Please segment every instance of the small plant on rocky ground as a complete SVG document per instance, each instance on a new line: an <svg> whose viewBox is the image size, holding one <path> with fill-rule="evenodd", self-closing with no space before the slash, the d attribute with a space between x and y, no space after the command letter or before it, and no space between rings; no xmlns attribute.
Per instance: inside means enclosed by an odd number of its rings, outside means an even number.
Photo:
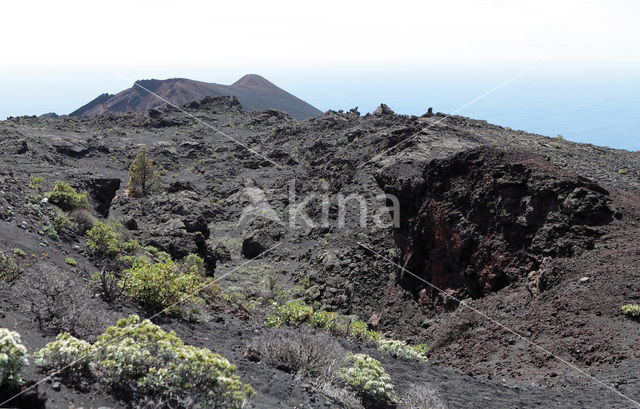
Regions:
<svg viewBox="0 0 640 409"><path fill-rule="evenodd" d="M394 395L394 387L389 376L384 369L381 363L368 355L364 354L354 354L348 353L345 359L347 366L339 370L338 376L348 388L354 391L362 400L366 407L392 407L396 402L396 398Z"/></svg>
<svg viewBox="0 0 640 409"><path fill-rule="evenodd" d="M0 328L0 386L5 386L14 387L18 385L22 382L21 374L24 368L28 365L27 350L22 344L20 335L16 332L4 328Z"/></svg>
<svg viewBox="0 0 640 409"><path fill-rule="evenodd" d="M156 325L147 320L142 321L135 315L118 322L116 326L109 327L105 333L92 345L64 334L36 354L37 362L44 367L60 370L79 358L78 367L72 368L78 371L90 370L92 375L121 396L129 396L133 400L141 399L142 396L151 397L157 404L171 400L179 402L192 399L207 408L219 409L224 408L237 409L242 408L254 392L250 386L242 383L235 373L236 367L223 357L206 349L186 345L172 332L166 332ZM176 409L187 408L183 405L177 405Z"/></svg>
<svg viewBox="0 0 640 409"><path fill-rule="evenodd" d="M59 237L58 233L54 226L49 225L45 226L44 226L42 230L42 234L45 235L52 240L56 241L60 238Z"/></svg>
<svg viewBox="0 0 640 409"><path fill-rule="evenodd" d="M161 260L151 261L143 257L136 258L131 268L123 272L123 276L120 284L126 294L134 298L144 307L154 311L159 311L163 310L168 314L185 315L185 305L190 305L193 313L197 311L197 307L205 301L199 297L200 290L203 286L204 280L201 274L189 266L176 262L168 256Z"/></svg>
<svg viewBox="0 0 640 409"><path fill-rule="evenodd" d="M128 192L131 197L142 197L157 193L161 190L162 179L160 173L155 171L153 161L149 156L148 148L145 146L141 146L134 161L130 167L129 172L130 180L128 186Z"/></svg>
<svg viewBox="0 0 640 409"><path fill-rule="evenodd" d="M6 255L0 252L0 280L4 281L11 282L15 280L21 276L23 267L20 264L18 259L22 258L21 254L15 254L15 249L13 255Z"/></svg>
<svg viewBox="0 0 640 409"><path fill-rule="evenodd" d="M70 257L65 259L65 263L71 266L76 267L78 264L76 260Z"/></svg>
<svg viewBox="0 0 640 409"><path fill-rule="evenodd" d="M87 231L87 246L94 255L101 257L115 256L120 250L120 236L117 230L119 226L117 223L109 223L97 222L91 229Z"/></svg>
<svg viewBox="0 0 640 409"><path fill-rule="evenodd" d="M408 345L405 341L381 339L377 341L377 346L378 350L389 353L389 354L405 358L417 360L424 362L429 362L426 354L428 351L428 347L423 344L412 346Z"/></svg>
<svg viewBox="0 0 640 409"><path fill-rule="evenodd" d="M58 209L55 209L53 224L55 228L58 232L63 232L71 228L72 224L71 222L65 213Z"/></svg>
<svg viewBox="0 0 640 409"><path fill-rule="evenodd" d="M46 196L52 204L56 205L65 211L72 211L78 209L87 208L89 205L86 193L79 193L68 184L59 180L55 185L52 191L45 193Z"/></svg>
<svg viewBox="0 0 640 409"><path fill-rule="evenodd" d="M43 177L30 175L30 181L28 187L31 189L39 190L44 182L44 178Z"/></svg>
<svg viewBox="0 0 640 409"><path fill-rule="evenodd" d="M626 304L621 307L622 312L626 315L635 318L640 317L640 305L634 304Z"/></svg>
<svg viewBox="0 0 640 409"><path fill-rule="evenodd" d="M141 249L141 246L137 240L131 240L124 242L122 245L122 251L127 254L134 255Z"/></svg>
<svg viewBox="0 0 640 409"><path fill-rule="evenodd" d="M299 300L294 300L276 308L276 313L266 317L266 325L271 327L290 326L297 326L305 323L313 327L328 331L336 335L346 336L354 338L364 342L372 342L381 339L381 334L375 331L369 330L367 324L352 317L349 317L334 313L325 311L314 312L313 307L307 305L303 302Z"/></svg>

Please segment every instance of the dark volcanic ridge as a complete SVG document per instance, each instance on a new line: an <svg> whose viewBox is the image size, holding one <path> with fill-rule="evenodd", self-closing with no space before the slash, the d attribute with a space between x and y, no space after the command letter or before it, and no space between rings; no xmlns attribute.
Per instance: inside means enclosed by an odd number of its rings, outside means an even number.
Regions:
<svg viewBox="0 0 640 409"><path fill-rule="evenodd" d="M13 285L1 282L0 326L20 331L30 352L53 340L57 331L38 325L36 279L60 274L73 292L75 330L90 339L121 316L146 313L133 304L108 303L90 292L85 283L98 268L87 249L85 238L75 231L52 241L38 232L52 220L47 212L38 216L25 201L30 175L45 177L45 190L61 179L88 193L95 217L116 219L143 245L154 245L178 258L195 251L207 260L208 272L217 277L232 301L209 304L200 323L166 318L157 321L163 328L175 330L186 343L207 347L237 363L240 377L258 390L252 407L328 407L322 391L308 391L306 381L266 364L246 361L242 354L251 338L268 332L261 309L251 309L274 281L288 298L299 298L319 309L357 315L388 337L430 345L430 364L408 361L372 350L369 346L339 340L347 351L370 353L382 362L400 394L429 387L447 408L582 407L628 408L630 402L586 378L534 346L404 273L397 264L426 280L628 396L639 398L640 325L622 314L619 306L640 300L639 264L640 260L640 157L637 153L575 143L508 129L463 117L429 113L421 117L395 115L387 106L363 116L355 109L298 121L278 110L248 112L235 97L210 97L182 108L268 158L250 152L178 110L163 106L141 113L59 118L22 117L0 122L0 252L9 253L16 248L47 257ZM383 192L396 194L401 206L399 229L360 223L355 201L346 213L346 228L336 226L336 195L356 194L372 201ZM256 201L251 189L260 189L271 208L283 221L307 193L317 196L305 206L311 220L321 220L323 195L330 197L329 226L299 224L292 230L262 219L239 224L244 209ZM164 193L139 200L125 194L129 167L140 145L146 145L164 176ZM49 407L90 406L128 407L95 384L85 392L43 384L38 389ZM248 257L281 242L280 247L245 266ZM395 262L390 263L359 246L358 241ZM80 266L72 269L64 261L71 256ZM27 380L42 376L31 368ZM289 194L294 181L297 199Z"/></svg>
<svg viewBox="0 0 640 409"><path fill-rule="evenodd" d="M208 96L235 96L247 111L258 111L270 109L279 110L287 113L292 117L299 120L320 116L322 112L304 101L281 89L264 78L255 74L247 74L230 86L213 83L209 83L182 78L175 78L163 80L152 79L136 81L132 87L117 94L113 95L107 93L103 94L71 113L70 116L90 117L106 113L144 112L150 109L167 104L157 96L178 106L194 101L199 101Z"/></svg>

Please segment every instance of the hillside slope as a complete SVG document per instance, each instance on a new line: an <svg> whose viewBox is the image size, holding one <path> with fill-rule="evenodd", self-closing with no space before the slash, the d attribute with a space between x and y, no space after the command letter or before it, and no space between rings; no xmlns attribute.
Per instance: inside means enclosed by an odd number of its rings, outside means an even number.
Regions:
<svg viewBox="0 0 640 409"><path fill-rule="evenodd" d="M464 117L430 113L420 117L397 115L383 105L372 114L331 111L302 123L278 111L246 112L235 98L213 97L183 105L184 110L253 150L249 150L182 112L165 106L146 113L78 118L14 118L0 123L0 252L11 258L16 254L35 255L17 260L31 264L11 282L0 281L0 326L19 331L30 352L36 350L69 326L80 336L90 340L118 319L132 314L152 315L131 299L106 300L86 283L101 266L87 246L87 238L79 228L67 229L54 240L44 230L54 223L54 210L36 198L61 179L89 195L94 218L120 221L125 236L162 250L179 260L192 251L201 255L220 286L209 295L198 320L158 316L154 321L166 329L175 330L186 343L208 347L238 365L238 375L258 391L250 407L349 407L330 399L313 381L293 375L286 365L251 362L242 354L255 337L275 331L265 325L265 316L290 299L299 299L316 309L357 316L388 338L429 345L429 364L379 352L369 343L334 336L341 348L354 353L366 352L382 362L401 398L414 391L431 391L440 403L435 408L591 407L634 408L620 393L639 400L640 324L621 313L621 305L640 301L640 178L640 154L577 143L508 129ZM81 390L44 383L37 388L49 408L96 407L131 408L131 404L92 382ZM140 145L145 145L164 178L163 193L144 198L127 195L128 170ZM378 212L381 194L396 194L402 210L398 229L374 220L390 221L391 214ZM349 200L340 225L339 199L351 195L362 198L370 211L362 224L358 199ZM280 226L274 219L288 222L302 207L312 224L299 216L293 225ZM33 382L45 375L32 365L24 377ZM30 175L44 177L42 188L29 188ZM49 294L57 287L61 294L50 301L38 293ZM398 409L424 408L403 400ZM251 256L277 245L273 250L254 260ZM329 223L322 223L327 198ZM256 89L261 85L246 81L241 86ZM574 368L596 377L601 385ZM43 320L43 310L56 318ZM66 285L51 283L56 276Z"/></svg>

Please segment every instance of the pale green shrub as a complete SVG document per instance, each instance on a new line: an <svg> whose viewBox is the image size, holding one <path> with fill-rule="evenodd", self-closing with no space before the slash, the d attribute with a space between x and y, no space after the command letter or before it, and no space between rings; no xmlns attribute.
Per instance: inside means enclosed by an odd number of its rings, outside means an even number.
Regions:
<svg viewBox="0 0 640 409"><path fill-rule="evenodd" d="M366 354L354 354L348 353L345 359L345 363L351 365L338 371L338 376L345 384L348 388L352 390L362 399L366 406L385 407L393 405L396 401L394 394L394 388L390 377L386 372L380 362Z"/></svg>
<svg viewBox="0 0 640 409"><path fill-rule="evenodd" d="M105 382L115 388L125 388L132 392L147 395L154 395L161 399L173 396L191 397L206 408L241 408L245 402L254 392L250 385L243 385L235 373L236 367L223 357L208 350L183 344L174 332L165 332L159 327L147 320L141 322L139 317L132 316L118 322L116 326L110 328L94 343L96 370Z"/></svg>
<svg viewBox="0 0 640 409"><path fill-rule="evenodd" d="M16 386L22 382L21 371L28 365L27 350L22 344L20 335L16 332L4 328L0 328L0 385Z"/></svg>
<svg viewBox="0 0 640 409"><path fill-rule="evenodd" d="M36 364L40 366L58 371L62 371L66 374L73 373L77 373L82 374L89 370L94 350L93 346L87 342L76 338L67 333L63 333L58 335L55 341L49 343L34 355Z"/></svg>
<svg viewBox="0 0 640 409"><path fill-rule="evenodd" d="M627 315L633 317L640 317L640 305L634 304L626 304L621 307L622 312Z"/></svg>
<svg viewBox="0 0 640 409"><path fill-rule="evenodd" d="M381 339L377 341L377 346L378 350L389 353L389 354L410 359L418 360L424 362L428 362L428 358L424 355L428 352L428 348L423 344L414 347L409 345L404 341L396 340Z"/></svg>

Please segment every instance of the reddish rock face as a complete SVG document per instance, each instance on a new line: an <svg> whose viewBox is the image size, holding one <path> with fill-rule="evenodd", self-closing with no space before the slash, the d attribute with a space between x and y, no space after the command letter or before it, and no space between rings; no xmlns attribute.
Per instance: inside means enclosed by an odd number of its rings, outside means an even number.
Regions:
<svg viewBox="0 0 640 409"><path fill-rule="evenodd" d="M465 152L444 160L434 160L425 167L420 180L386 180L383 174L378 180L386 191L397 195L401 202L401 226L396 232L396 241L401 251L402 262L409 271L457 297L479 297L502 288L537 269L545 257L564 257L593 248L594 241L600 234L597 227L609 223L614 213L609 206L608 192L596 184L552 166L541 156L522 152L506 152L488 147ZM413 291L423 304L432 306L446 304L440 293L409 274L400 273L401 282Z"/></svg>

